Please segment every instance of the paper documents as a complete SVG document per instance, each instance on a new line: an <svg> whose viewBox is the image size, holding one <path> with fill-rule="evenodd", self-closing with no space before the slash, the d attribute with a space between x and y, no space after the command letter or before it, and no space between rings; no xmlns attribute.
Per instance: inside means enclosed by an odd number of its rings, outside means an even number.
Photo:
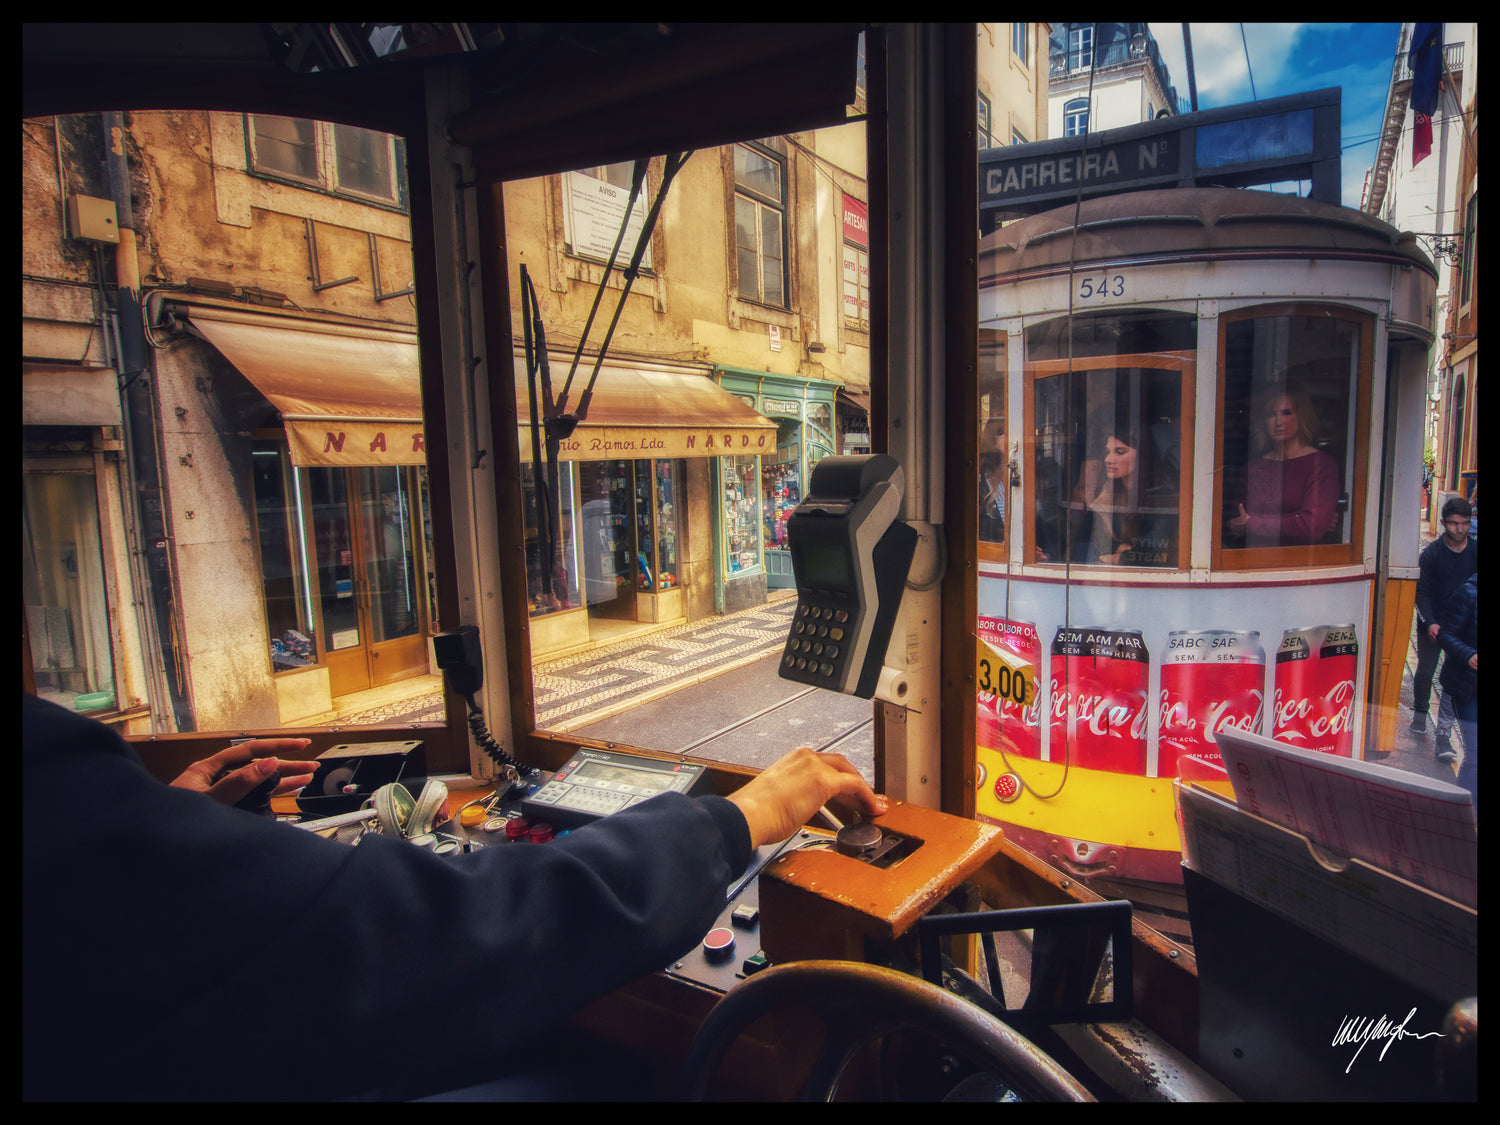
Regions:
<svg viewBox="0 0 1500 1125"><path fill-rule="evenodd" d="M1216 736L1240 808L1308 837L1313 843L1339 857L1358 859L1477 910L1477 833L1475 813L1467 791L1455 785L1374 764L1291 747L1257 735L1225 729Z"/></svg>

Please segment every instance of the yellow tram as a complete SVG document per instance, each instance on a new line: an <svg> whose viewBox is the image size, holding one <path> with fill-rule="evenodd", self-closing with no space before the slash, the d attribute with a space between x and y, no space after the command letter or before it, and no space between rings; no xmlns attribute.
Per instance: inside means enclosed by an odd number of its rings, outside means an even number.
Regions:
<svg viewBox="0 0 1500 1125"><path fill-rule="evenodd" d="M1038 691L1024 706L1000 696L980 696L977 809L1045 859L1085 878L1181 882L1172 778L1229 788L1214 738L1225 726L1356 759L1377 743L1370 703L1394 704L1407 637L1415 544L1406 542L1424 411L1423 357L1431 341L1436 270L1413 239L1366 215L1309 199L1236 189L1175 189L1111 196L1025 218L988 235L980 245L981 452L1005 459L1011 519L979 552L979 637L1035 665ZM1130 471L1120 475L1109 445L1129 451Z"/></svg>

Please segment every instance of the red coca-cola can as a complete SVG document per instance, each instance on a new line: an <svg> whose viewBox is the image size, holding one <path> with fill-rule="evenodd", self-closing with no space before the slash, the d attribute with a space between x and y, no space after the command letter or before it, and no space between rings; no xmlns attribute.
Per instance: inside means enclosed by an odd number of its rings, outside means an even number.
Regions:
<svg viewBox="0 0 1500 1125"><path fill-rule="evenodd" d="M1041 756L1040 725L1041 708L1039 691L1023 704L1015 702L1014 693L1006 695L979 690L977 744L1034 759ZM1010 652L1023 659L1040 673L1041 653L1040 639L1034 623L999 618L979 617L978 635L997 649Z"/></svg>
<svg viewBox="0 0 1500 1125"><path fill-rule="evenodd" d="M1140 632L1060 627L1052 643L1050 689L1050 761L1064 760L1081 767L1144 776L1147 752L1147 702L1149 655Z"/></svg>
<svg viewBox="0 0 1500 1125"><path fill-rule="evenodd" d="M1358 654L1357 631L1353 624L1311 627L1287 630L1277 654L1273 703L1272 737L1293 746L1351 758L1353 748L1354 686Z"/></svg>
<svg viewBox="0 0 1500 1125"><path fill-rule="evenodd" d="M1260 733L1264 715L1265 654L1256 631L1205 630L1171 632L1162 662L1157 776L1223 780L1226 774L1215 736L1227 728Z"/></svg>

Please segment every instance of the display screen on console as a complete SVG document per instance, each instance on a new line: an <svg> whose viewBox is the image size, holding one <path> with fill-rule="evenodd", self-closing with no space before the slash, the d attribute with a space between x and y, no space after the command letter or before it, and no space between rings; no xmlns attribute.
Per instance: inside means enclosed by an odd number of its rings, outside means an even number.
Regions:
<svg viewBox="0 0 1500 1125"><path fill-rule="evenodd" d="M800 585L808 587L847 590L852 588L853 582L849 567L848 549L843 544L825 543L799 543L793 540L792 549L796 582Z"/></svg>
<svg viewBox="0 0 1500 1125"><path fill-rule="evenodd" d="M633 785L654 789L670 788L672 784L671 777L662 771L643 770L633 769L609 763L590 761L579 766L572 774L572 779L596 782L610 782Z"/></svg>

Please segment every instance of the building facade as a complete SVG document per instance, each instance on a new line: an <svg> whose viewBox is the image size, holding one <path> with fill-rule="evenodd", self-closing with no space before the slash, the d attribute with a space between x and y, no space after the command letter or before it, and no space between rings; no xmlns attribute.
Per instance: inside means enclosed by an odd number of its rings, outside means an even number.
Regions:
<svg viewBox="0 0 1500 1125"><path fill-rule="evenodd" d="M1443 502L1449 495L1468 495L1477 485L1477 48L1477 24L1442 23L1442 58L1437 109L1430 121L1430 149L1419 157L1414 147L1418 133L1412 105L1413 71L1409 60L1415 23L1404 23L1397 41L1379 147L1360 208L1403 230L1412 230L1435 260L1449 265L1440 271L1435 322L1444 325L1443 346L1432 349L1427 379L1429 410L1426 438L1435 460L1425 519L1434 535Z"/></svg>
<svg viewBox="0 0 1500 1125"><path fill-rule="evenodd" d="M1053 23L1050 30L1047 87L1049 136L1055 138L1121 127L1187 111L1187 106L1174 88L1154 37L1145 23Z"/></svg>
<svg viewBox="0 0 1500 1125"><path fill-rule="evenodd" d="M430 567L403 146L397 137L327 123L244 113L178 112L64 116L23 122L23 581L30 663L39 691L136 733L275 726L325 711L337 696L429 670L427 639L436 616Z"/></svg>

